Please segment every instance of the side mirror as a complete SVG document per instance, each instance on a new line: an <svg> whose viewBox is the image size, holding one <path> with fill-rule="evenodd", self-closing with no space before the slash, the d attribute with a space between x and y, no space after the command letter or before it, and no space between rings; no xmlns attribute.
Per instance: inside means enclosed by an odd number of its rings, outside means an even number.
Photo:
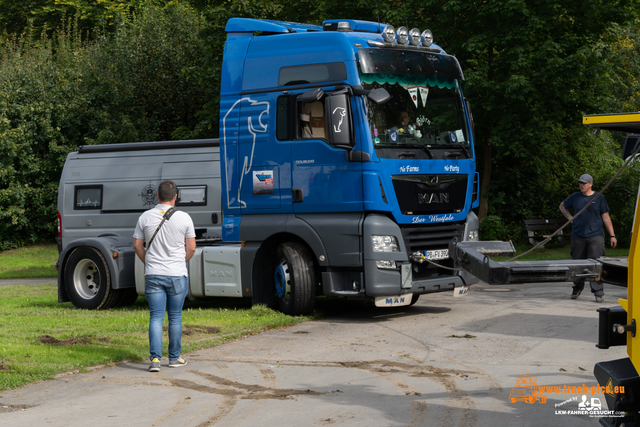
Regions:
<svg viewBox="0 0 640 427"><path fill-rule="evenodd" d="M625 161L636 152L640 143L640 134L628 134L625 140L622 157Z"/></svg>
<svg viewBox="0 0 640 427"><path fill-rule="evenodd" d="M383 105L389 101L392 97L385 88L376 88L369 92L368 97L371 101L379 105Z"/></svg>
<svg viewBox="0 0 640 427"><path fill-rule="evenodd" d="M354 145L352 119L349 98L346 94L340 94L327 97L325 101L326 116L328 119L327 125L329 136L329 142L334 146L351 150Z"/></svg>
<svg viewBox="0 0 640 427"><path fill-rule="evenodd" d="M300 101L304 103L311 103L317 101L319 101L325 95L324 91L320 88L315 88L300 95Z"/></svg>

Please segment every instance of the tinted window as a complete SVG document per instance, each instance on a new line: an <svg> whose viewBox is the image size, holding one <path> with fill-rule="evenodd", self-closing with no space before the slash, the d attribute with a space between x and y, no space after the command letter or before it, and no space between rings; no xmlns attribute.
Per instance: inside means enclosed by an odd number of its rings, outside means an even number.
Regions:
<svg viewBox="0 0 640 427"><path fill-rule="evenodd" d="M176 206L203 206L207 204L207 200L206 196L207 192L207 188L206 184L201 186L178 186L178 197L176 201Z"/></svg>
<svg viewBox="0 0 640 427"><path fill-rule="evenodd" d="M278 140L287 140L291 139L289 136L289 106L290 102L289 97L285 96L280 96L277 101L276 126L276 136Z"/></svg>
<svg viewBox="0 0 640 427"><path fill-rule="evenodd" d="M103 188L102 185L95 185L93 186L76 186L74 193L74 209L102 209L102 192Z"/></svg>
<svg viewBox="0 0 640 427"><path fill-rule="evenodd" d="M324 63L322 64L317 64L285 67L281 68L279 74L279 85L284 86L335 81L342 81L347 79L347 75L346 68L344 63Z"/></svg>

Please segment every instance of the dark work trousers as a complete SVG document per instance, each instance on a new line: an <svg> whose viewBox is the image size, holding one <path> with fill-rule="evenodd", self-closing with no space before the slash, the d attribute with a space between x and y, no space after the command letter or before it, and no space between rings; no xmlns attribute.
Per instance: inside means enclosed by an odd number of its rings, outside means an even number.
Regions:
<svg viewBox="0 0 640 427"><path fill-rule="evenodd" d="M605 246L604 235L600 235L588 238L582 238L574 236L571 236L571 247L570 254L572 259L596 259L605 256ZM592 293L593 293L597 296L601 296L604 294L603 289L603 283L600 281L596 282L592 281L590 283ZM574 281L573 288L582 290L584 286L584 280Z"/></svg>

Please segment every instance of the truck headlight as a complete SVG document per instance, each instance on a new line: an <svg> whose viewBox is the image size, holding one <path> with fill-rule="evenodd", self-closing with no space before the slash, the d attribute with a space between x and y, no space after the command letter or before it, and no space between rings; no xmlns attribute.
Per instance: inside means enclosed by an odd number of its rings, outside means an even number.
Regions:
<svg viewBox="0 0 640 427"><path fill-rule="evenodd" d="M400 252L400 251L396 237L394 236L373 235L371 236L372 240L373 250L375 252Z"/></svg>
<svg viewBox="0 0 640 427"><path fill-rule="evenodd" d="M388 43L393 43L391 42L395 41L396 35L396 31L394 27L390 25L389 25L384 28L384 29L382 33L383 40Z"/></svg>
<svg viewBox="0 0 640 427"><path fill-rule="evenodd" d="M409 33L409 38L410 44L414 46L418 46L420 44L421 40L421 33L419 29L415 28L413 28Z"/></svg>
<svg viewBox="0 0 640 427"><path fill-rule="evenodd" d="M474 230L470 230L469 233L468 237L468 241L478 241L479 239L478 230L476 229Z"/></svg>
<svg viewBox="0 0 640 427"><path fill-rule="evenodd" d="M426 47L430 47L433 42L433 35L431 31L427 29L423 31L421 35L422 39L422 45Z"/></svg>
<svg viewBox="0 0 640 427"><path fill-rule="evenodd" d="M409 39L409 32L407 28L403 26L402 26L397 30L396 35L396 39L399 45L406 45Z"/></svg>

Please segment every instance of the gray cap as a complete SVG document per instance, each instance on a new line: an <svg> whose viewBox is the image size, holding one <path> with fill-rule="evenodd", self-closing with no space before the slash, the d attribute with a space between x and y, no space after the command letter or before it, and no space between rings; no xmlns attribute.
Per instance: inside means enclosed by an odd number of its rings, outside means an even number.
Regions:
<svg viewBox="0 0 640 427"><path fill-rule="evenodd" d="M593 179L591 175L587 174L582 174L584 175L581 175L578 181L578 182L587 183L593 183Z"/></svg>

